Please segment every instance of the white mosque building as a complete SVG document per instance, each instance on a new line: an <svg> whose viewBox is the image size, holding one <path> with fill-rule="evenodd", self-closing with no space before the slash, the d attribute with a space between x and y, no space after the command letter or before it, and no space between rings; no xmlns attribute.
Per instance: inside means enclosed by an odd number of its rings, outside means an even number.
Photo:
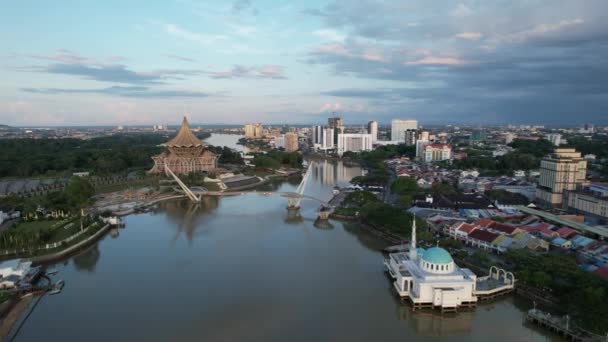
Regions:
<svg viewBox="0 0 608 342"><path fill-rule="evenodd" d="M412 229L412 235L409 253L403 252L389 254L389 258L385 262L388 272L394 280L394 287L401 298L409 298L414 308L439 308L442 312L455 311L460 307L475 307L478 299L476 295L477 276L468 269L457 267L451 256L445 249L438 247L433 247L426 250L422 248L416 248L416 227L414 218Z"/></svg>

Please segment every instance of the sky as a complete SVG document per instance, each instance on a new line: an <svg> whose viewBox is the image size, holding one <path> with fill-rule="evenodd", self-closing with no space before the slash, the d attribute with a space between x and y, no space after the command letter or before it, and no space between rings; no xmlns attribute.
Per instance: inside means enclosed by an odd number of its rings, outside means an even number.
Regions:
<svg viewBox="0 0 608 342"><path fill-rule="evenodd" d="M350 125L375 120L385 124L394 118L415 118L426 124L581 124L586 122L608 125L608 2L604 0L400 0L351 0L315 1L246 0L226 1L161 0L47 1L19 0L4 6L0 12L0 125L108 125L179 124L183 114L196 123L322 123L334 112Z"/></svg>

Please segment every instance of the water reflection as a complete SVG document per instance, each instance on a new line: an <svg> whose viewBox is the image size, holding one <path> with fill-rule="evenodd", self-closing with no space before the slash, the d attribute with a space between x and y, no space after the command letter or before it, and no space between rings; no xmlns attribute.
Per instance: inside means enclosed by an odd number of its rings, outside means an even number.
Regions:
<svg viewBox="0 0 608 342"><path fill-rule="evenodd" d="M405 303L401 303L398 308L398 315L400 320L406 321L409 327L418 335L432 337L440 337L458 334L464 334L469 333L472 329L475 316L474 311L464 311L454 314L441 314L429 311L412 311L412 307Z"/></svg>
<svg viewBox="0 0 608 342"><path fill-rule="evenodd" d="M95 267L100 259L101 253L99 249L99 245L95 244L77 255L73 257L73 263L76 269L80 271L86 271L91 273L95 271Z"/></svg>
<svg viewBox="0 0 608 342"><path fill-rule="evenodd" d="M314 223L314 227L315 227L322 230L329 230L334 229L334 227L329 220L322 220L318 218L317 218Z"/></svg>
<svg viewBox="0 0 608 342"><path fill-rule="evenodd" d="M179 237L183 234L190 243L193 241L197 228L203 224L204 217L213 213L219 207L219 197L205 196L201 198L201 202L195 203L187 200L171 201L163 202L159 204L159 208L175 225L176 233L171 243L175 243Z"/></svg>
<svg viewBox="0 0 608 342"><path fill-rule="evenodd" d="M312 172L314 180L323 185L330 186L334 186L340 183L348 182L355 177L360 176L364 173L361 168L357 167L346 166L343 161L316 160L313 164Z"/></svg>

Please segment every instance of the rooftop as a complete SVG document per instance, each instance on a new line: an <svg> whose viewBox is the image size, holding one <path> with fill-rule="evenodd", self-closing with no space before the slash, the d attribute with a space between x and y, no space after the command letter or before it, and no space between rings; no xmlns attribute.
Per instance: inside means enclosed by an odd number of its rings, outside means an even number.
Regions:
<svg viewBox="0 0 608 342"><path fill-rule="evenodd" d="M189 124L186 117L184 117L180 128L176 136L165 144L166 146L187 147L203 146L204 142L195 136L191 131L189 127Z"/></svg>

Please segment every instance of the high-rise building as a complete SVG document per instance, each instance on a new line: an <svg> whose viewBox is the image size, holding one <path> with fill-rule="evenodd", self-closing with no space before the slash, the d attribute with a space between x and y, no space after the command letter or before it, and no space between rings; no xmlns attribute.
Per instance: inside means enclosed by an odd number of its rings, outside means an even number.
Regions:
<svg viewBox="0 0 608 342"><path fill-rule="evenodd" d="M333 129L342 128L344 127L343 119L339 117L331 117L333 118L328 118L328 126Z"/></svg>
<svg viewBox="0 0 608 342"><path fill-rule="evenodd" d="M281 134L282 135L279 135L274 138L274 142L275 148L285 148L285 135Z"/></svg>
<svg viewBox="0 0 608 342"><path fill-rule="evenodd" d="M516 136L512 133L510 132L506 132L504 136L505 136L505 144L509 144L512 143Z"/></svg>
<svg viewBox="0 0 608 342"><path fill-rule="evenodd" d="M561 142L561 134L547 134L546 137L546 139L556 146L559 146Z"/></svg>
<svg viewBox="0 0 608 342"><path fill-rule="evenodd" d="M483 129L476 129L474 130L473 130L470 137L470 141L473 142L484 142L486 139L486 131Z"/></svg>
<svg viewBox="0 0 608 342"><path fill-rule="evenodd" d="M329 149L333 149L335 146L335 131L333 128L329 128L325 127L323 130L322 135L321 148L325 150Z"/></svg>
<svg viewBox="0 0 608 342"><path fill-rule="evenodd" d="M313 146L322 144L323 138L323 127L319 125L316 125L312 127L312 142Z"/></svg>
<svg viewBox="0 0 608 342"><path fill-rule="evenodd" d="M298 136L296 133L290 132L285 134L284 143L284 147L287 152L293 152L298 150L299 148L298 140Z"/></svg>
<svg viewBox="0 0 608 342"><path fill-rule="evenodd" d="M255 126L252 124L247 124L244 126L245 138L254 138L255 136Z"/></svg>
<svg viewBox="0 0 608 342"><path fill-rule="evenodd" d="M539 181L537 189L536 198L539 205L546 207L552 207L561 206L563 201L563 192L569 190L576 190L577 187L586 183L586 177L587 161L581 157L581 153L572 148L556 148L554 152L541 160Z"/></svg>
<svg viewBox="0 0 608 342"><path fill-rule="evenodd" d="M378 126L377 122L372 120L368 122L368 134L371 134L372 138L372 143L374 143L377 141L378 133Z"/></svg>
<svg viewBox="0 0 608 342"><path fill-rule="evenodd" d="M418 140L418 130L416 129L406 129L404 135L405 145L412 146L410 145L415 145L417 140Z"/></svg>
<svg viewBox="0 0 608 342"><path fill-rule="evenodd" d="M420 160L423 160L424 158L424 151L427 145L428 145L431 143L427 140L429 139L424 140L420 139L416 141L416 158Z"/></svg>
<svg viewBox="0 0 608 342"><path fill-rule="evenodd" d="M338 134L337 152L340 156L345 152L349 151L354 152L368 151L372 150L372 138L371 134Z"/></svg>
<svg viewBox="0 0 608 342"><path fill-rule="evenodd" d="M413 119L402 120L400 119L394 119L391 123L391 140L400 143L405 143L405 134L406 130L418 130L418 125L417 120Z"/></svg>
<svg viewBox="0 0 608 342"><path fill-rule="evenodd" d="M262 138L264 136L264 132L263 127L261 123L257 123L255 126L254 133L255 131L255 138Z"/></svg>

